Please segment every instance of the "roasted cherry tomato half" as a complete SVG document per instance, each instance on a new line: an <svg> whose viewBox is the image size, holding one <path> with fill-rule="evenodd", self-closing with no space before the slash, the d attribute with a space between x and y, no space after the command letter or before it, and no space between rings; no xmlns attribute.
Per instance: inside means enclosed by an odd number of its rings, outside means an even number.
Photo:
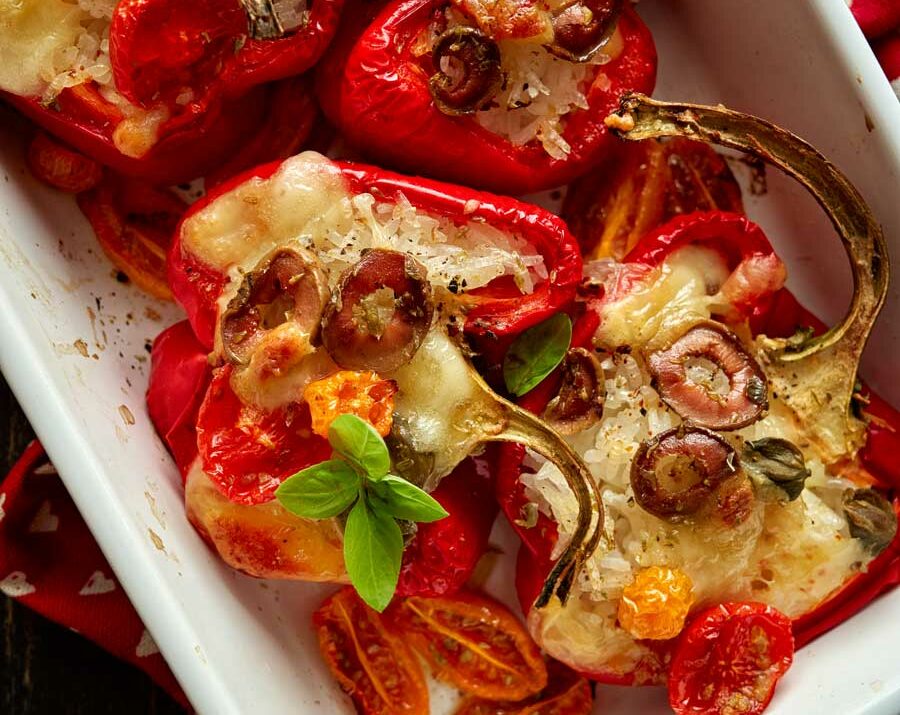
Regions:
<svg viewBox="0 0 900 715"><path fill-rule="evenodd" d="M670 705L678 715L729 715L736 712L745 715L760 715L770 702L777 684L793 662L794 644L790 619L775 609L760 603L724 603L698 614L681 636L675 651L668 681Z"/></svg>
<svg viewBox="0 0 900 715"><path fill-rule="evenodd" d="M623 145L609 162L616 162L616 171L610 172L610 163L605 163L572 184L566 194L562 215L579 241L586 260L609 257L622 259L646 233L676 216L701 211L724 211L740 214L744 213L741 189L724 157L704 143L680 138L664 141L651 140Z"/></svg>
<svg viewBox="0 0 900 715"><path fill-rule="evenodd" d="M323 658L341 687L353 700L358 712L364 715L429 715L428 689L419 663L408 647L404 639L391 631L380 614L368 607L348 586L327 599L313 615L313 623Z"/></svg>
<svg viewBox="0 0 900 715"><path fill-rule="evenodd" d="M223 493L232 501L244 504L255 504L273 500L275 490L285 478L309 466L327 460L332 453L327 441L312 432L308 404L295 403L270 411L244 404L230 386L231 365L216 372L199 413L197 424L198 443L203 469Z"/></svg>
<svg viewBox="0 0 900 715"><path fill-rule="evenodd" d="M408 637L411 644L430 665L437 676L468 694L492 701L519 700L539 693L547 685L547 670L539 650L524 627L506 607L493 599L471 592L462 592L453 597L430 598L410 597L402 600L393 607L392 615L396 624Z"/></svg>
<svg viewBox="0 0 900 715"><path fill-rule="evenodd" d="M498 702L476 698L466 698L453 715L589 715L593 708L593 696L589 682L561 663L552 660L547 662L548 680L547 687L538 694L517 702Z"/></svg>
<svg viewBox="0 0 900 715"><path fill-rule="evenodd" d="M34 176L48 185L65 192L76 194L93 188L103 179L103 169L97 162L65 146L40 130L29 144L27 159L28 166Z"/></svg>
<svg viewBox="0 0 900 715"><path fill-rule="evenodd" d="M89 221L102 248L116 267L141 289L155 297L171 300L172 294L166 280L166 260L174 230L187 208L187 204L168 189L159 189L140 181L108 174L101 184L77 195L78 205Z"/></svg>

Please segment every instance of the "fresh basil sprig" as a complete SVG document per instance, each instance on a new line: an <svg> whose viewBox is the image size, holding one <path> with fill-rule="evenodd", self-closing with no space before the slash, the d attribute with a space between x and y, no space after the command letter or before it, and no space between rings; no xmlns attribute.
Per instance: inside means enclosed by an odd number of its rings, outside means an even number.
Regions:
<svg viewBox="0 0 900 715"><path fill-rule="evenodd" d="M508 350L503 363L503 376L508 391L517 397L525 394L535 387L555 369L563 360L568 350L572 335L572 321L566 313L559 313L530 328L517 337Z"/></svg>
<svg viewBox="0 0 900 715"><path fill-rule="evenodd" d="M289 511L299 516L312 519L332 518L350 509L344 531L344 560L351 582L364 601L379 612L388 606L396 588L402 560L403 538L397 519L420 522L434 522L449 515L440 504L424 491L400 477L390 474L390 455L383 439L369 423L352 414L342 414L331 423L328 436L336 457L303 470L285 480L276 491L276 499Z"/></svg>

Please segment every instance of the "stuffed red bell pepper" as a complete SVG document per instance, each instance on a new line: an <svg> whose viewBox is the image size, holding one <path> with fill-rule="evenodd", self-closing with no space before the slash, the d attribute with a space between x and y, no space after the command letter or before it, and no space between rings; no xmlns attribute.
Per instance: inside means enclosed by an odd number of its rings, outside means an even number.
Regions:
<svg viewBox="0 0 900 715"><path fill-rule="evenodd" d="M396 0L387 4L374 19L361 10L344 24L336 42L319 69L319 95L325 112L353 144L368 155L406 170L508 193L525 193L564 184L600 162L614 142L602 121L628 90L651 92L655 83L656 53L650 33L626 0L594 0L541 3L525 0L486 3L475 0Z"/></svg>
<svg viewBox="0 0 900 715"><path fill-rule="evenodd" d="M319 0L308 10L305 1L235 0L184 3L163 0L24 0L5 10L0 22L0 95L48 131L90 157L124 174L161 183L175 183L200 176L231 156L265 118L270 92L259 84L304 72L320 57L336 29L342 0Z"/></svg>
<svg viewBox="0 0 900 715"><path fill-rule="evenodd" d="M727 110L635 100L627 103L615 126L632 138L685 134L762 154L802 180L828 209L853 261L856 293L848 319L827 333L783 288L786 271L760 228L741 215L719 211L682 214L648 233L621 259L606 258L586 263L582 308L563 367L524 398L523 404L556 426L585 459L602 491L601 545L589 556L566 605L544 594L542 582L563 547L571 548L576 505L553 465L515 445L499 458L498 493L503 509L523 540L516 584L533 636L546 651L598 681L625 684L668 683L675 712L729 713L728 703L741 702L742 712L761 713L795 648L848 617L899 578L900 542L896 536L900 474L893 455L900 415L856 384L856 366L885 295L888 269L883 235L859 195L819 154L782 130Z"/></svg>
<svg viewBox="0 0 900 715"><path fill-rule="evenodd" d="M178 326L157 340L149 397L151 414L186 474L186 504L189 518L229 564L258 576L343 581L349 576L371 603L383 608L394 587L373 597L353 574L361 542L358 509L367 509L367 524L381 524L384 549L399 538L393 522L378 521L387 512L405 529L405 565L398 584L401 592L437 593L455 590L466 579L485 545L495 509L485 464L466 456L489 441L520 440L555 460L576 484L585 477L571 451L539 420L496 396L467 362L472 348L512 336L571 303L582 268L574 240L556 216L514 200L328 159L310 152L237 177L191 208L178 229L169 262L172 291L187 311L193 330ZM414 526L427 495L430 491L450 516ZM316 494L338 494L336 502L315 507L317 497L302 492L316 478L333 486ZM422 492L397 508L390 490L409 491L414 483Z"/></svg>

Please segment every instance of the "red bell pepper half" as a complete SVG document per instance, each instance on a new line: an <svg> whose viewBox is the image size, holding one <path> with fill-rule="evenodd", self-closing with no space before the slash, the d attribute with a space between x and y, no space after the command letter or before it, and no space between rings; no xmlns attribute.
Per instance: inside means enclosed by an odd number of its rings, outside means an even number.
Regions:
<svg viewBox="0 0 900 715"><path fill-rule="evenodd" d="M738 283L746 287L738 304L754 333L786 338L809 326L821 334L825 326L801 306L788 290L780 287L784 278L784 268L761 229L743 216L721 212L705 212L678 217L645 236L626 257L612 293L591 297L574 327L572 346L593 349L592 338L600 322L598 310L606 302L622 299L652 269L662 264L673 251L687 245L702 245L721 252L734 276L743 274L752 278ZM524 611L530 610L554 562L550 557L557 539L557 525L543 513L538 513L536 525L528 529L521 525L528 501L520 478L525 449L518 445L503 445L499 460L496 485L498 502L522 541L518 559L516 587ZM861 573L849 580L840 591L814 610L794 621L794 636L799 647L847 619L885 590L900 583L900 535ZM900 513L900 473L894 456L900 445L900 413L867 391L863 392L864 412L871 417L866 446L860 453L861 465L879 481L875 486L892 498L895 511ZM520 404L539 415L559 389L560 377L555 373L522 399ZM635 684L643 681L634 673L591 672L584 674L594 680L614 684ZM649 642L665 661L676 641Z"/></svg>
<svg viewBox="0 0 900 715"><path fill-rule="evenodd" d="M191 103L207 107L218 95L237 96L256 85L300 74L309 69L324 52L338 27L343 0L315 0L308 11L305 2L298 2L296 17L284 18L277 14L258 14L258 9L272 4L240 0L199 0L189 3L172 0L120 0L115 9L110 30L110 48L117 89L133 103L146 107L156 105L161 99L171 106L188 89L191 93Z"/></svg>
<svg viewBox="0 0 900 715"><path fill-rule="evenodd" d="M588 106L565 115L563 137L572 149L565 159L553 159L536 140L519 146L480 125L471 115L451 116L437 108L429 88L429 77L435 71L428 56L416 56L416 42L447 3L442 0L396 0L388 4L369 25L363 8L357 17L346 19L335 43L318 69L318 93L325 114L359 150L383 163L409 171L505 193L522 194L565 184L601 161L615 143L602 121L618 103L620 97L629 90L649 92L655 87L656 51L649 31L629 5L618 19L624 49L617 57L601 67L602 80L593 82L586 94Z"/></svg>
<svg viewBox="0 0 900 715"><path fill-rule="evenodd" d="M496 453L492 450L485 455L464 460L451 475L444 479L432 495L451 515L439 522L420 525L415 538L406 547L397 590L399 596L415 595L436 596L454 593L465 584L487 546L488 539L498 508L493 496L492 470L491 465ZM148 410L155 428L168 447L184 476L198 457L197 424L200 410L214 376L207 352L197 340L188 321L183 321L172 326L159 335L153 343L151 373L147 396ZM325 460L328 454L318 455Z"/></svg>
<svg viewBox="0 0 900 715"><path fill-rule="evenodd" d="M232 365L214 369L206 363L218 320L218 300L229 279L186 249L178 229L170 256L169 277L175 296L187 310L190 322L171 328L155 342L148 404L157 429L167 442L183 472L199 462L212 485L232 503L249 509L272 501L279 482L303 468L330 458L331 448L326 440L310 431L310 412L306 403L293 403L270 410L243 403L231 386ZM489 342L510 337L572 303L581 271L580 257L573 239L559 219L545 211L510 199L427 180L409 178L367 166L334 162L349 194L369 193L388 203L402 197L421 212L450 219L460 225L479 221L530 243L543 257L549 278L539 280L532 293L524 294L502 280L461 296L468 310L462 330L475 341ZM435 524L422 524L406 551L397 593L438 594L454 592L467 579L484 549L497 507L492 497L493 485L483 458L468 458L443 480L432 494L451 515ZM223 183L190 209L184 222L249 179L272 177L282 164L278 161Z"/></svg>
<svg viewBox="0 0 900 715"><path fill-rule="evenodd" d="M264 39L251 37L253 24L241 1L185 3L163 0L121 0L114 10L110 30L110 57L117 100L92 80L64 89L49 103L39 96L22 96L0 91L0 95L43 128L87 156L125 175L161 184L176 184L205 174L247 149L245 144L266 122L274 102L287 102L299 113L295 121L302 126L311 119L311 110L286 97L285 88L273 90L261 85L303 73L319 59L335 33L344 0L318 0L308 12L297 15L298 27L285 29ZM156 116L152 122L141 119L143 111Z"/></svg>
<svg viewBox="0 0 900 715"><path fill-rule="evenodd" d="M215 110L196 115L178 115L159 126L156 143L141 156L129 156L121 151L114 140L114 134L124 118L120 110L105 100L93 87L83 86L65 89L51 106L44 106L37 98L20 96L0 92L0 96L41 127L80 152L121 174L163 185L169 185L191 180L208 172L230 157L247 136L263 121L270 91L263 86L241 97L224 102Z"/></svg>

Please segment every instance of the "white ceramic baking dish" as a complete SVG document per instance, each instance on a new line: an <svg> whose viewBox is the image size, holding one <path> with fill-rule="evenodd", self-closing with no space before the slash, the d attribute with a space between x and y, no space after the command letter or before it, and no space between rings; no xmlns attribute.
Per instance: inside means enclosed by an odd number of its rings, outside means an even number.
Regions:
<svg viewBox="0 0 900 715"><path fill-rule="evenodd" d="M22 131L7 112L0 121L0 365L119 578L198 711L214 715L351 712L320 662L309 625L309 614L330 589L304 584L263 583L232 573L213 557L183 518L179 477L148 422L143 400L148 364L147 342L180 315L174 307L155 302L116 282L112 268L95 246L89 229L72 201L37 184L23 167ZM661 54L658 97L724 104L772 119L811 140L855 181L885 226L896 265L900 265L900 107L842 0L643 0L639 9L654 30ZM896 655L900 634L900 591L894 592L799 653L769 713L900 713L900 668ZM791 268L791 286L824 318L838 318L849 293L849 275L832 228L798 187L770 172L768 194L748 197L749 213L765 227ZM900 300L895 286L867 354L864 375L895 404L900 404L900 382L896 378L900 341ZM598 713L666 713L663 690L600 687ZM496 540L515 548L500 526ZM488 586L510 581L495 571ZM81 339L87 346L87 358L74 344Z"/></svg>

